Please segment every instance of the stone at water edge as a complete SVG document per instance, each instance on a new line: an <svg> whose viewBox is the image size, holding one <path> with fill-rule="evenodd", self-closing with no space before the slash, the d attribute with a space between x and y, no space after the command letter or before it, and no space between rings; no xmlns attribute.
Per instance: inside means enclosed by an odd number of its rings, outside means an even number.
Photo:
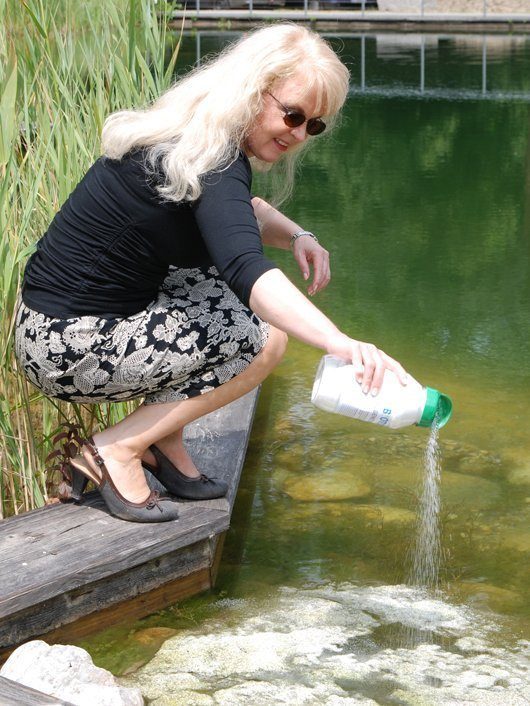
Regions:
<svg viewBox="0 0 530 706"><path fill-rule="evenodd" d="M139 689L135 688L122 687L111 673L94 665L89 654L81 648L69 645L49 645L41 640L34 640L21 645L12 653L0 671L0 675L59 699L63 699L77 706L144 706L144 700Z"/></svg>
<svg viewBox="0 0 530 706"><path fill-rule="evenodd" d="M151 662L127 679L127 683L139 685L152 706L270 706L278 704L314 704L320 706L377 706L379 694L389 702L412 706L528 706L530 694L528 683L528 664L524 648L508 649L490 646L488 635L497 635L491 616L483 619L474 610L426 597L423 592L405 586L373 586L362 588L349 584L302 590L286 587L259 600L244 601L231 607L232 618L222 620L216 615L195 628L180 633L166 642ZM421 644L417 647L377 648L381 637L375 632L381 624L426 630L460 641L461 651L446 650L435 644ZM366 653L364 646L371 643L376 650Z"/></svg>
<svg viewBox="0 0 530 706"><path fill-rule="evenodd" d="M161 645L166 640L178 633L176 629L161 626L157 627L146 628L135 632L132 638L134 641L146 646Z"/></svg>

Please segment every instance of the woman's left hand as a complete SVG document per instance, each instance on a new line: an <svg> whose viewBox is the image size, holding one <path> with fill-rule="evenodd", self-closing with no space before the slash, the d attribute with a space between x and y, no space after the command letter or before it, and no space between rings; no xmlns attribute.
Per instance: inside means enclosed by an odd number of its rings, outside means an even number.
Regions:
<svg viewBox="0 0 530 706"><path fill-rule="evenodd" d="M296 239L293 245L293 254L300 268L304 280L308 280L310 276L310 269L313 268L313 280L307 290L309 295L313 295L326 287L331 278L329 258L329 252L324 248L310 236L301 236Z"/></svg>

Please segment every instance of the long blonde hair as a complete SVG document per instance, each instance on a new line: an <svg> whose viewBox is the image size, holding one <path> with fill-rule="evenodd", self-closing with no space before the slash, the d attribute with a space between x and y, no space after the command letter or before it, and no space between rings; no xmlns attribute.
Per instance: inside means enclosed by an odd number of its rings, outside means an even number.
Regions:
<svg viewBox="0 0 530 706"><path fill-rule="evenodd" d="M148 162L153 166L158 163L165 175L165 183L158 188L162 197L176 202L197 200L201 193L201 176L225 166L237 158L238 152L262 108L263 94L277 82L302 73L307 82L307 91L316 88L317 109L329 123L344 104L349 84L349 73L331 48L321 37L301 26L282 22L251 32L223 50L220 55L179 80L147 109L120 111L109 116L104 125L102 139L104 153L110 158L119 159L135 148L148 148ZM298 151L282 158L284 175L283 191L290 191ZM265 171L271 166L253 159L255 169Z"/></svg>

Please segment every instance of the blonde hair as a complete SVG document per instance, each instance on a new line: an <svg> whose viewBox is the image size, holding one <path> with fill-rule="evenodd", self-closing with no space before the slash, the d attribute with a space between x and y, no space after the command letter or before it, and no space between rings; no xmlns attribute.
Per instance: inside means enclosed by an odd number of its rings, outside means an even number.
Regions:
<svg viewBox="0 0 530 706"><path fill-rule="evenodd" d="M104 153L110 158L119 159L135 148L148 148L147 162L153 167L158 163L165 175L165 183L158 188L162 197L176 202L197 200L201 193L201 176L224 167L236 159L239 151L263 106L263 94L277 82L303 73L309 91L316 89L318 111L329 122L338 113L346 98L349 82L349 73L328 44L315 33L295 24L281 23L262 28L248 34L222 51L220 55L179 80L147 109L120 111L109 116L104 125L102 139ZM283 191L289 193L294 175L294 164L300 150L283 158ZM262 172L271 166L254 159L253 166Z"/></svg>

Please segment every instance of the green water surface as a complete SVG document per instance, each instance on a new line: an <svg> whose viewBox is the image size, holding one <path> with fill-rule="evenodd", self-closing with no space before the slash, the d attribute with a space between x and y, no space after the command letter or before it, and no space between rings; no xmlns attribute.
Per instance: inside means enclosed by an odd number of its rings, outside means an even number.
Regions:
<svg viewBox="0 0 530 706"><path fill-rule="evenodd" d="M401 361L415 378L452 396L454 417L442 431L442 532L444 560L440 576L445 599L503 616L502 643L529 635L530 461L530 38L511 36L373 35L331 38L334 45L352 68L352 90L341 125L306 156L294 197L285 210L297 222L316 233L331 253L332 281L313 301L351 336L373 342ZM321 412L310 404L311 385L321 352L292 341L285 360L263 387L231 527L227 538L215 594L195 598L143 621L106 632L84 643L98 663L118 673L144 661L171 631L199 622L215 598L264 595L272 586L298 587L345 581L366 585L406 581L427 430L416 428L394 431ZM290 253L269 253L300 287L304 287ZM199 44L195 35L185 40L181 61L193 61ZM202 36L201 53L219 48L225 36ZM161 629L142 642L134 638L147 627ZM320 483L328 500L311 499Z"/></svg>

